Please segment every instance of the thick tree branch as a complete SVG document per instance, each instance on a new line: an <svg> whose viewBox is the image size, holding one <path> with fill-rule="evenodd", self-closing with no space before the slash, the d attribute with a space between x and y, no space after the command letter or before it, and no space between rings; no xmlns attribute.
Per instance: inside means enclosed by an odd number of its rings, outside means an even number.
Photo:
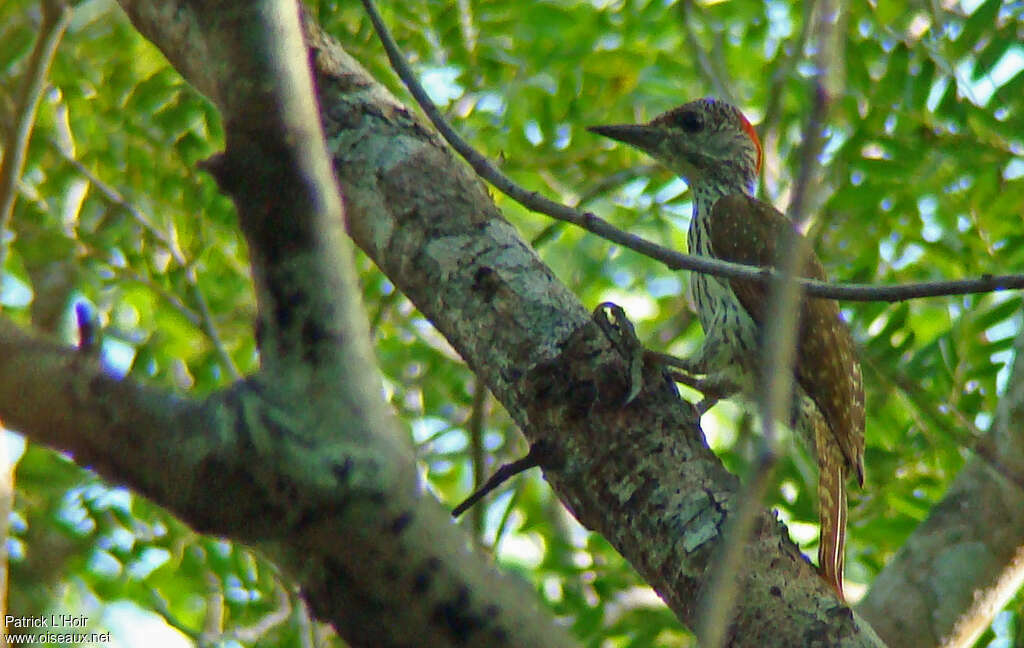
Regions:
<svg viewBox="0 0 1024 648"><path fill-rule="evenodd" d="M462 155L481 176L529 208L581 226L601 236L664 262L671 268L683 268L731 277L752 276L750 269L720 267L712 268L691 261L704 261L665 249L614 229L607 223L589 214L574 212L570 213L563 207L524 190L502 175L468 144L451 128L422 91L417 92L418 83L369 0L364 0L395 69L417 99L426 114L454 148ZM895 301L913 298L1022 287L1024 277L1018 276L993 277L984 276L978 279L914 283L894 286L852 285L834 286L817 282L801 281L809 294L858 301ZM800 40L800 44L811 30L808 17ZM891 625L894 632L914 625L897 623ZM763 280L769 280L768 272L758 271ZM997 569L1007 565L1007 561L999 561ZM794 58L801 52L795 51Z"/></svg>
<svg viewBox="0 0 1024 648"><path fill-rule="evenodd" d="M466 553L467 538L421 486L412 453L381 398L337 191L325 150L295 3L283 0L256 3L124 2L132 19L186 70L198 73L224 116L228 150L207 164L235 199L252 258L259 310L260 374L199 402L109 378L92 356L39 342L0 319L0 417L32 438L72 452L80 462L155 499L200 529L259 544L295 577L320 617L330 620L351 645L564 646L572 642L537 606L519 583L500 578L482 555Z"/></svg>
<svg viewBox="0 0 1024 648"><path fill-rule="evenodd" d="M163 392L120 381L107 373L94 356L36 339L22 331L6 319L0 317L0 412L7 426L28 433L31 438L71 452L77 461L119 481L124 481L173 510L191 510L190 517L199 526L223 513L193 490L188 471L199 472L200 457L228 454L227 449L216 449L219 439L193 437L184 431L216 429L211 410L193 401L176 398ZM228 524L238 520L231 514Z"/></svg>
<svg viewBox="0 0 1024 648"><path fill-rule="evenodd" d="M435 501L422 506L412 457L387 456L387 445L369 443L365 435L358 451L349 444L295 438L295 403L284 398L272 404L278 385L253 379L203 402L180 398L110 376L93 356L33 338L0 317L0 411L6 424L38 441L70 452L78 462L119 483L125 483L177 514L198 529L257 543L294 573L322 617L349 631L350 643L362 646L409 645L428 635L432 645L446 645L477 627L499 631L503 623L533 623L543 631L543 622L530 612L508 620L506 610L521 610L532 595L517 585L496 588L494 572L465 553L465 540ZM481 643L491 645L568 645L555 636L498 641L492 631ZM356 419L333 431L340 436L366 434ZM490 615L476 613L476 595L483 591L483 604L501 606ZM452 615L431 618L450 596ZM414 625L389 627L403 617ZM419 586L424 600L407 595ZM458 583L474 595L465 598ZM430 554L416 559L424 547ZM493 616L499 626L486 623Z"/></svg>
<svg viewBox="0 0 1024 648"><path fill-rule="evenodd" d="M130 484L199 528L259 543L295 576L320 617L330 619L354 645L565 645L565 635L525 604L532 595L499 580L466 547L436 502L424 500L411 454L381 410L377 390L364 388L373 368L361 362L366 323L355 317L340 234L315 156L304 162L311 132L283 114L288 101L270 86L281 72L268 57L265 15L220 3L122 0L131 19L194 85L214 100L224 116L229 147L213 168L235 197L253 257L260 311L261 374L199 403L112 379L89 357L32 340L6 323L0 330L0 416L34 438L65 449L113 480ZM544 468L559 495L584 523L604 534L660 593L685 623L695 626L708 570L715 558L738 485L702 440L694 415L659 371L647 375L647 387L627 409L619 405L628 385L626 364L576 300L499 214L478 179L339 47L309 23L307 33L325 130L345 199L349 231L374 260L452 342L534 441L552 443ZM870 629L837 602L771 514L761 511L745 550L751 568L740 575L747 595L730 620L727 636L737 645L804 645L812 635L835 645L874 645Z"/></svg>
<svg viewBox="0 0 1024 648"><path fill-rule="evenodd" d="M703 442L692 411L682 403L670 382L656 372L648 377L648 387L626 409L619 406L629 387L626 364L576 301L497 212L480 182L351 58L310 23L308 43L315 52L318 85L327 134L345 194L350 233L400 289L425 313L478 373L521 426L531 442L548 441L553 452L543 466L557 493L582 522L606 536L658 591L686 624L696 626L707 573L721 544L721 530L734 503L737 484ZM727 637L736 644L803 645L809 633L823 629L836 645L872 645L871 630L844 612L768 512L760 512L745 550L750 570L740 575L747 596L730 621Z"/></svg>

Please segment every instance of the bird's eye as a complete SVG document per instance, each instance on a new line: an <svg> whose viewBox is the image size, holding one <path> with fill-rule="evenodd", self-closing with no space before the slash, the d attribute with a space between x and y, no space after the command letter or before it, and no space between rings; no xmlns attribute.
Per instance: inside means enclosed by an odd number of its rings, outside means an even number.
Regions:
<svg viewBox="0 0 1024 648"><path fill-rule="evenodd" d="M703 127L703 122L700 115L698 113L690 111L684 111L677 116L676 120L676 124L685 131L692 134L700 131Z"/></svg>

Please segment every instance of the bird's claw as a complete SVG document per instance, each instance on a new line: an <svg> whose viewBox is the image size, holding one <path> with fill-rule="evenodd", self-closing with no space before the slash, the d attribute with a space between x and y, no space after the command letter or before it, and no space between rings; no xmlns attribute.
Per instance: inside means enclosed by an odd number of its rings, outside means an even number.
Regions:
<svg viewBox="0 0 1024 648"><path fill-rule="evenodd" d="M643 384L643 364L646 350L636 334L634 326L629 320L621 306L611 302L603 302L596 307L593 312L594 321L627 361L629 366L630 389L623 401L623 406L627 405L633 401L641 391Z"/></svg>
<svg viewBox="0 0 1024 648"><path fill-rule="evenodd" d="M695 406L701 415L721 400L737 392L738 387L726 379L713 373L709 374L702 358L688 359L646 349L640 341L623 308L613 302L603 302L594 309L593 319L629 364L630 389L622 404L627 405L635 399L642 389L644 363L648 360L666 367L673 380L699 391L705 397Z"/></svg>

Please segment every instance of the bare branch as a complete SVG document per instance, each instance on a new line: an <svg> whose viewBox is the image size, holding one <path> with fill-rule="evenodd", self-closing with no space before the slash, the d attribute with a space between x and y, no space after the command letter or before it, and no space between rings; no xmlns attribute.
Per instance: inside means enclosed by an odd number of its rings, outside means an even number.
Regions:
<svg viewBox="0 0 1024 648"><path fill-rule="evenodd" d="M763 141L768 132L776 127L776 122L781 114L782 98L787 80L794 74L796 62L800 60L808 39L812 31L813 18L817 4L816 0L810 0L803 4L803 15L800 32L798 36L783 43L781 47L785 48L788 42L792 48L788 53L784 51L780 57L771 78L771 83L764 109L763 118L756 128L759 136Z"/></svg>
<svg viewBox="0 0 1024 648"><path fill-rule="evenodd" d="M74 156L70 154L55 139L50 139L48 143L59 156L89 182L110 205L122 209L145 231L160 243L180 267L185 268L188 264L180 248L169 234L155 224L153 220L141 209L131 201L126 198L118 189L108 184Z"/></svg>
<svg viewBox="0 0 1024 648"><path fill-rule="evenodd" d="M484 482L485 455L484 440L485 431L484 426L489 392L482 380L476 378L474 384L474 394L470 416L467 425L467 431L470 441L470 453L473 469L474 491L478 493ZM482 544L484 528L484 511L480 506L473 510L471 518L472 524L472 534L477 545Z"/></svg>
<svg viewBox="0 0 1024 648"><path fill-rule="evenodd" d="M796 354L800 289L795 279L811 253L809 241L794 234L779 242L781 260L779 277L772 285L759 381L763 388L760 406L762 432L754 474L749 479L739 500L741 504L731 522L726 547L716 569L706 607L705 643L713 647L723 645L728 618L739 592L736 574L742 561L742 550L762 502L778 457L776 426L779 420L788 420L794 391L794 362ZM827 116L828 99L822 78L828 71L823 55L824 47L820 47L813 84L812 109L803 130L799 172L796 179L788 214L798 229L803 223L812 178L818 173L818 157L822 144L821 132ZM834 17L830 3L819 2L815 34L820 45L826 41Z"/></svg>
<svg viewBox="0 0 1024 648"><path fill-rule="evenodd" d="M190 265L186 270L185 275L189 284L189 291L199 311L200 317L200 328L210 341L216 352L221 364L226 370L230 378L235 380L240 379L242 375L227 349L216 325L206 297L199 285L198 278L194 265Z"/></svg>
<svg viewBox="0 0 1024 648"><path fill-rule="evenodd" d="M184 275L189 286L189 293L198 310L198 315L188 308L174 295L137 275L133 279L142 282L162 296L184 314L208 337L229 377L238 380L242 375L227 350L215 322L204 293L199 286L198 277L194 264L189 261L177 243L176 238L159 227L155 223L146 213L115 188L105 182L55 141L51 140L50 145L61 157L94 186L108 203L125 211L141 227L152 236L166 250L177 265L185 271ZM116 271L127 273L124 269L117 268Z"/></svg>
<svg viewBox="0 0 1024 648"><path fill-rule="evenodd" d="M731 84L728 79L723 79L700 42L692 24L693 0L685 0L679 4L680 19L684 33L686 42L691 54L697 63L697 69L707 83L712 86L717 96L726 101L733 104L737 102L730 89Z"/></svg>
<svg viewBox="0 0 1024 648"><path fill-rule="evenodd" d="M532 444L529 451L524 457L503 465L469 496L452 510L452 516L456 518L472 507L484 497L513 477L532 468L541 466L548 452L546 444L538 442Z"/></svg>
<svg viewBox="0 0 1024 648"><path fill-rule="evenodd" d="M684 254L623 231L589 212L582 212L525 189L506 176L462 138L451 126L430 99L406 61L371 0L362 1L394 69L436 129L455 151L464 158L479 176L528 209L580 227L600 237L661 262L672 270L686 270L730 278L770 282L778 279L778 273L769 269L743 265L706 257ZM982 293L1008 289L1024 289L1024 274L998 276L988 275L975 279L917 282L886 286L867 284L838 284L802 279L796 282L807 295L849 301L901 301L914 298Z"/></svg>

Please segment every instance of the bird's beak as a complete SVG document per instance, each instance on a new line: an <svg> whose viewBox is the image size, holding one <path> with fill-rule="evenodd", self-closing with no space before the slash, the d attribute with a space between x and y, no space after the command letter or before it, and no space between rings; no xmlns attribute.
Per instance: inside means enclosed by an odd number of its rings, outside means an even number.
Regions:
<svg viewBox="0 0 1024 648"><path fill-rule="evenodd" d="M631 145L644 151L651 152L656 150L658 145L664 139L664 133L656 127L645 124L620 124L616 125L592 126L587 128L588 131Z"/></svg>

